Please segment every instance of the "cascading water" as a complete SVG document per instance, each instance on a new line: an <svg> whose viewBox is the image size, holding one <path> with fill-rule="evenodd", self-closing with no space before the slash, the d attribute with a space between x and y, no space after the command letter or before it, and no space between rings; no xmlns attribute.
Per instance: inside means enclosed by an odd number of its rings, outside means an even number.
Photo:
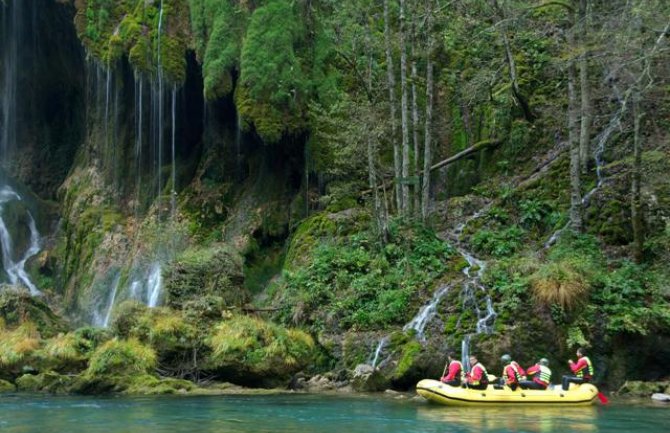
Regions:
<svg viewBox="0 0 670 433"><path fill-rule="evenodd" d="M6 166L12 162L11 157L19 139L18 128L19 114L21 110L19 94L24 89L19 89L20 71L33 69L26 65L22 56L24 48L28 49L31 47L23 47L28 35L32 35L32 43L37 44L33 29L29 27L35 25L34 16L29 20L30 24L28 28L24 28L25 17L24 0L12 0L4 3L0 12L2 16L3 45L0 52L0 59L3 68L2 83L2 96L0 100L1 119L0 148L0 164ZM0 238L3 267L10 283L14 285L21 284L27 287L33 296L42 294L31 280L25 269L26 262L40 252L40 238L33 215L27 210L25 211L29 233L29 243L26 251L15 260L17 255L12 237L3 215L5 208L13 201L19 202L23 201L21 196L11 187L4 182L0 187Z"/></svg>
<svg viewBox="0 0 670 433"><path fill-rule="evenodd" d="M425 341L424 329L437 313L437 306L452 286L451 284L446 284L441 286L438 290L437 289L428 303L421 307L417 315L403 327L403 331L407 331L411 330L415 331L416 338L421 341Z"/></svg>
<svg viewBox="0 0 670 433"><path fill-rule="evenodd" d="M148 301L147 305L151 308L158 306L159 300L160 295L162 287L162 271L161 266L159 262L155 262L152 266L147 282L147 295Z"/></svg>
<svg viewBox="0 0 670 433"><path fill-rule="evenodd" d="M430 301L421 307L419 311L403 328L405 332L413 330L417 339L422 342L426 340L424 332L426 327L437 313L437 308L439 304L452 287L452 284L444 284L435 291ZM383 336L377 345L372 357L371 363L372 367L376 367L380 357L389 340L389 336Z"/></svg>
<svg viewBox="0 0 670 433"><path fill-rule="evenodd" d="M3 266L9 280L12 285L23 284L28 288L32 296L40 295L41 293L29 277L25 269L26 262L40 251L40 237L33 217L31 213L27 211L28 224L30 232L30 242L28 248L21 256L20 260L14 261L15 252L13 246L12 238L3 217L3 212L6 204L12 201L22 201L22 199L10 186L3 186L0 190L0 241L3 260Z"/></svg>
<svg viewBox="0 0 670 433"><path fill-rule="evenodd" d="M108 300L104 305L100 307L99 311L94 312L93 319L93 325L105 328L108 328L111 320L112 313L120 283L120 275L117 275L114 280L112 286L112 290Z"/></svg>
<svg viewBox="0 0 670 433"><path fill-rule="evenodd" d="M614 91L619 107L612 115L606 127L597 135L596 140L597 144L594 151L594 158L596 165L596 173L597 181L595 186L583 196L581 203L583 208L587 207L591 198L602 186L605 180L603 170L605 163L603 158L606 144L609 139L616 129L621 129L621 121L627 109L627 99L621 96L621 92L614 86ZM554 232L544 245L544 248L547 249L553 245L570 226L570 221L565 226Z"/></svg>
<svg viewBox="0 0 670 433"><path fill-rule="evenodd" d="M23 19L23 0L13 0L4 5L2 13L3 21L3 39L4 45L2 55L3 77L2 108L2 130L0 148L0 152L3 157L1 163L6 164L5 157L10 154L17 139L18 85L20 44L23 31L22 27Z"/></svg>

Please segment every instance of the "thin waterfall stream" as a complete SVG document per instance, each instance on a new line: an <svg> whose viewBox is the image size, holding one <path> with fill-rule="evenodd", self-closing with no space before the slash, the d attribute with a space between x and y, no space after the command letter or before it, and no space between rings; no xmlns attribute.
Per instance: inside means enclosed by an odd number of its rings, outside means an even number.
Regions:
<svg viewBox="0 0 670 433"><path fill-rule="evenodd" d="M26 262L40 252L40 236L37 230L35 220L30 212L26 210L26 215L28 219L28 226L30 233L30 241L27 249L20 257L18 261L13 260L16 254L12 237L4 220L3 211L7 204L13 201L22 201L21 196L8 186L3 186L0 190L0 241L3 260L3 267L11 285L23 284L28 288L32 297L42 294L37 287L31 280L25 268Z"/></svg>
<svg viewBox="0 0 670 433"><path fill-rule="evenodd" d="M464 257L468 264L462 271L465 278L462 283L463 308L473 308L477 318L476 333L491 333L497 315L493 307L493 302L486 288L481 281L486 268L486 263L468 251L464 247L458 240L466 225L471 221L478 218L487 211L490 205L486 205L464 222L456 227L453 232L445 237L453 240L457 246L457 251ZM439 304L456 284L451 282L443 284L435 290L430 300L420 308L418 313L402 328L404 332L413 331L416 338L421 342L426 342L425 330L427 326L437 314ZM384 336L379 341L371 357L370 366L375 367L384 363L380 358L389 341L389 336ZM477 298L478 293L484 293L485 307L480 308ZM463 353L469 352L469 346L470 336L468 335L464 341L465 349Z"/></svg>

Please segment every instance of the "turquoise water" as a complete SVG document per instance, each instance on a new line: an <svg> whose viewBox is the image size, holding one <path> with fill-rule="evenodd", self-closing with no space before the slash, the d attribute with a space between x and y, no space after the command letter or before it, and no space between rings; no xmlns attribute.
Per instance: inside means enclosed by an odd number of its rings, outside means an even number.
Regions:
<svg viewBox="0 0 670 433"><path fill-rule="evenodd" d="M606 407L562 408L507 408L451 408L410 401L398 401L380 397L343 397L303 395L190 397L109 398L0 395L0 432L5 433L103 433L177 433L184 432L239 433L262 432L293 433L322 433L421 432L425 433L474 432L632 432L657 433L670 431L670 406L638 406L616 402Z"/></svg>

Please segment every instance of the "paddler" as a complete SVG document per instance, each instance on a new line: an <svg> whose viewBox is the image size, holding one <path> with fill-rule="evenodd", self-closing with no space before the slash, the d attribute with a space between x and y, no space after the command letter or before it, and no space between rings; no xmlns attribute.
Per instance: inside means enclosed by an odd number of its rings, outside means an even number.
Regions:
<svg viewBox="0 0 670 433"><path fill-rule="evenodd" d="M524 380L526 374L522 367L515 361L514 362L509 354L505 354L501 357L501 361L504 366L500 382L501 385L506 385L514 391L518 386L521 380Z"/></svg>
<svg viewBox="0 0 670 433"><path fill-rule="evenodd" d="M548 366L549 362L546 358L542 358L537 363L526 370L526 375L532 380L524 380L520 382L520 387L523 389L529 389L546 390L550 383L551 379L551 371Z"/></svg>
<svg viewBox="0 0 670 433"><path fill-rule="evenodd" d="M476 356L472 355L469 358L469 362L472 367L469 373L466 374L466 384L468 388L484 390L487 389L489 381L488 380L488 374L484 366L478 361Z"/></svg>
<svg viewBox="0 0 670 433"><path fill-rule="evenodd" d="M453 351L449 351L447 355L448 361L448 372L445 368L446 375L443 375L440 381L448 385L457 387L461 386L463 373L463 367L461 362L457 359L455 354Z"/></svg>
<svg viewBox="0 0 670 433"><path fill-rule="evenodd" d="M591 381L594 374L594 370L592 362L586 355L586 351L582 348L578 348L576 352L578 361L576 363L571 360L568 361L570 368L574 375L567 375L562 377L562 389L566 392L569 388L569 383L575 383L579 384L583 383L587 383Z"/></svg>

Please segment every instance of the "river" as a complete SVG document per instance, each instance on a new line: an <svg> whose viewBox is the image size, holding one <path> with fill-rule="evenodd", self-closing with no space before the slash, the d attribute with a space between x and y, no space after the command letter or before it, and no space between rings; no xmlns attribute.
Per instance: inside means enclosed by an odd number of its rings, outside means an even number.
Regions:
<svg viewBox="0 0 670 433"><path fill-rule="evenodd" d="M297 394L264 396L150 397L139 398L121 397L104 397L0 395L0 431L4 433L103 433L181 433L248 433L252 432L299 433L317 432L322 433L421 432L425 433L474 432L631 432L638 431L648 433L667 432L670 406L634 405L618 402L605 406L562 408L521 407L453 408L406 400L395 400L380 396L347 397Z"/></svg>

